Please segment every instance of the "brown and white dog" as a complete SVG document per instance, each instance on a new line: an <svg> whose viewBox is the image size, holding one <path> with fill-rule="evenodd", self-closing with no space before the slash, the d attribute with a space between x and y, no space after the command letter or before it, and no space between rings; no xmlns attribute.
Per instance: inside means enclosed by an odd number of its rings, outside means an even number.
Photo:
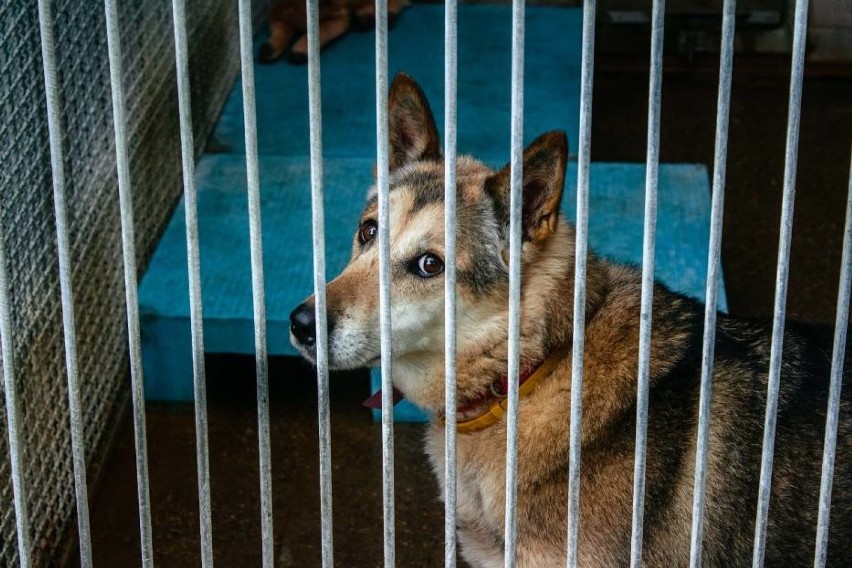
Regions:
<svg viewBox="0 0 852 568"><path fill-rule="evenodd" d="M564 566L566 557L568 460L573 303L574 231L558 214L568 150L564 132L540 135L524 152L523 177L521 364L523 370L519 418L517 566L528 568ZM506 427L502 412L507 370L508 226L509 166L496 172L474 158L460 157L457 164L458 421L458 532L462 556L474 567L503 567ZM401 74L393 83L389 101L391 262L394 384L408 399L434 415L426 435L426 450L439 481L443 484L444 340L444 169L434 117L418 84ZM579 564L585 567L627 566L630 552L640 294L639 271L591 256L588 262L582 428ZM652 567L687 566L689 554L703 319L703 305L656 284L654 294L643 562ZM718 315L702 553L705 566L745 566L751 564L770 346L768 325ZM830 338L826 331L790 322L786 330L766 553L767 566L802 566L813 562L829 370ZM376 188L371 190L353 241L351 264L327 286L330 368L334 370L378 365L380 357ZM842 396L828 552L830 566L852 566L852 387L846 379ZM314 303L311 297L291 314L291 341L306 358L315 360Z"/></svg>

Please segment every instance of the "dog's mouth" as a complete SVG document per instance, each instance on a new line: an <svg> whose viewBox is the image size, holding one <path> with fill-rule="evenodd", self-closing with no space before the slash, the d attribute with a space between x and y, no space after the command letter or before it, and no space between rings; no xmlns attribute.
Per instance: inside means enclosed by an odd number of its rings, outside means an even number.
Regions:
<svg viewBox="0 0 852 568"><path fill-rule="evenodd" d="M326 352L326 359L330 370L349 370L369 368L379 366L381 362L381 356L373 351L361 352L346 350L342 353L334 345L330 340ZM298 340L291 331L290 336L290 342L304 359L315 365L317 364L318 349L315 343L311 343L307 344Z"/></svg>

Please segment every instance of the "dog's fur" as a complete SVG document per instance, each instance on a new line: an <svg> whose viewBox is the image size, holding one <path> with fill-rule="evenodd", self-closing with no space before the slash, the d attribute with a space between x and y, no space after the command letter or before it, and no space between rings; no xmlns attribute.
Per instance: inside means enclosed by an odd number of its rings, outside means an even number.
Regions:
<svg viewBox="0 0 852 568"><path fill-rule="evenodd" d="M641 274L635 269L590 256L588 262L582 426L582 465L580 499L579 564L585 567L627 566L629 560L633 479ZM402 74L393 83L389 105L393 352L394 383L413 403L439 416L444 406L444 277L421 278L411 272L411 262L427 251L444 258L444 171L434 119L421 89ZM654 289L643 559L647 567L688 566L704 307L658 283ZM770 351L770 325L718 314L716 339L703 544L704 566L745 566L751 563ZM458 397L461 402L478 399L507 368L509 166L496 172L474 159L462 156L457 163L458 237ZM786 326L766 555L766 566L805 566L813 560L829 374L830 332L790 322ZM548 133L535 140L524 152L521 347L522 366L534 364L572 343L574 231L558 214L568 153L564 133ZM518 567L563 567L566 558L567 480L571 373L570 354L519 403ZM503 567L506 425L501 421L485 430L458 436L458 531L462 556L474 567ZM345 370L379 363L378 241L361 244L356 234L351 263L327 288L330 367ZM852 389L847 380L842 394L830 531L829 566L852 566ZM444 431L440 420L433 420L426 433L426 450L440 484L444 482ZM376 188L371 189L361 222L377 219ZM313 361L316 349L292 339L304 355Z"/></svg>

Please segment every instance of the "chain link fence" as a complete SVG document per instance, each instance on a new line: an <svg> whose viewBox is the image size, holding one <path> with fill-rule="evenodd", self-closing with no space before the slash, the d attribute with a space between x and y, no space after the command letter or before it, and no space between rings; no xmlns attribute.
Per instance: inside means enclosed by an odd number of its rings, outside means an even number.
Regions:
<svg viewBox="0 0 852 568"><path fill-rule="evenodd" d="M74 512L73 481L51 177L37 6L29 0L10 0L0 4L0 210L10 274L15 353L23 432L24 474L29 481L28 496L35 566L58 565L66 554ZM73 285L77 304L87 309L76 311L87 461L94 482L112 433L126 405L129 389L123 279L115 155L103 2L95 0L62 0L55 2L56 33L73 265ZM120 2L121 35L139 266L143 270L182 190L172 14L170 0ZM196 152L200 151L215 122L240 66L236 2L198 0L188 3L187 18ZM17 565L13 499L8 459L0 459L0 566ZM8 455L5 408L0 404L0 455ZM263 22L267 0L254 0L255 25Z"/></svg>

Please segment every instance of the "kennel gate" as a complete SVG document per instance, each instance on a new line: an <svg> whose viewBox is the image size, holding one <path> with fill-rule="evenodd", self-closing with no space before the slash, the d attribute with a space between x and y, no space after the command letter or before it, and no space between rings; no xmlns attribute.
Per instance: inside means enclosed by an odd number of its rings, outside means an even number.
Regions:
<svg viewBox="0 0 852 568"><path fill-rule="evenodd" d="M38 0L56 222L80 558L84 568L92 565L55 43L55 18L50 0ZM118 178L134 424L142 563L146 568L153 566L132 193L117 0L105 0L109 64ZM189 268L202 566L213 566L202 313L185 0L172 0ZM735 24L735 0L724 0L690 564L700 567L707 450ZM794 37L770 368L755 536L753 566L762 566L768 514L791 239L808 0L798 0L795 7ZM257 373L263 566L273 566L270 452L266 337L250 0L238 0ZM631 565L641 565L665 0L653 0ZM568 567L578 566L580 436L596 0L587 0L583 9L571 412L570 418ZM333 566L318 0L308 0L309 96L314 283L316 294L322 566ZM394 467L393 466L388 192L388 59L386 0L376 0L377 183L379 204L384 566L394 566ZM520 233L523 133L524 0L513 0L511 77L510 303L508 376L517 377L519 373ZM852 171L850 172L828 403L814 566L825 566L830 499L852 273ZM9 268L0 224L0 325L10 461L19 562L25 568L32 565L31 531L27 512L27 478L23 474L20 404L12 341ZM446 408L456 407L455 191L445 192L445 288ZM445 187L455 187L457 102L457 0L447 0L445 14ZM508 382L505 566L515 566L518 381ZM445 562L447 566L456 566L455 501L455 412L446 412Z"/></svg>

